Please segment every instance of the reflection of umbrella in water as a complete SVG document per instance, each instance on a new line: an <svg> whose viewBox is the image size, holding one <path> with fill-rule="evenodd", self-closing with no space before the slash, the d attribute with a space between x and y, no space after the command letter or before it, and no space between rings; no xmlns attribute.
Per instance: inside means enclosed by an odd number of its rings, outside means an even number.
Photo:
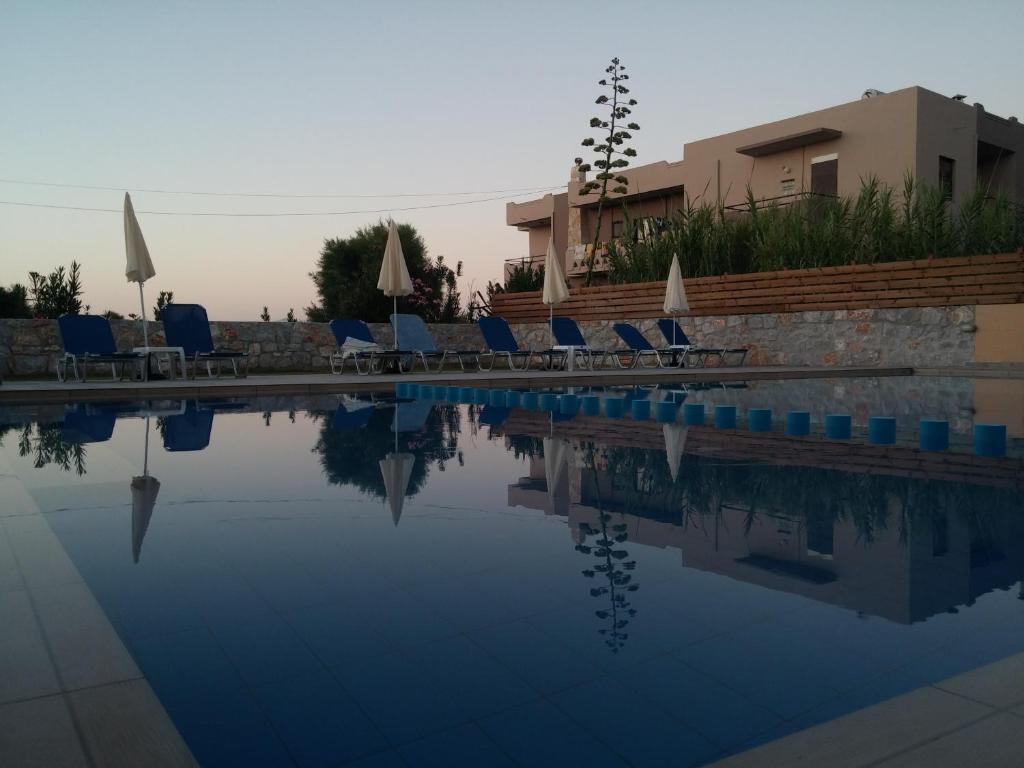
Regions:
<svg viewBox="0 0 1024 768"><path fill-rule="evenodd" d="M407 406L404 413L401 409L401 403L396 403L392 430L395 436L395 450L379 462L384 483L388 506L390 507L393 523L397 527L401 516L406 494L416 459L415 454L398 451L398 433L406 431L417 431L423 427L433 405L430 400L418 399Z"/></svg>
<svg viewBox="0 0 1024 768"><path fill-rule="evenodd" d="M160 486L159 480L148 475L148 449L150 424L147 416L144 456L144 472L142 476L134 477L131 482L132 511L131 522L132 554L134 563L139 562L143 540L149 525Z"/></svg>
<svg viewBox="0 0 1024 768"><path fill-rule="evenodd" d="M553 510L555 505L555 495L561 475L566 468L569 449L568 443L563 439L551 437L544 437L543 444L545 473L548 496Z"/></svg>
<svg viewBox="0 0 1024 768"><path fill-rule="evenodd" d="M663 430L665 443L666 457L673 483L677 480L682 457L684 452L687 435L687 427L678 424L664 423Z"/></svg>

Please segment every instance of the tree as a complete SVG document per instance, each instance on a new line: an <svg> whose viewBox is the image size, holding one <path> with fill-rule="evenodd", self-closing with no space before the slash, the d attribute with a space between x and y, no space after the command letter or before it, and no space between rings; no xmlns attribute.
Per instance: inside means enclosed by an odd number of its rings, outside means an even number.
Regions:
<svg viewBox="0 0 1024 768"><path fill-rule="evenodd" d="M591 285L595 260L600 242L600 233L604 207L609 201L609 184L614 183L610 191L614 194L627 194L628 178L621 174L621 170L629 166L629 158L636 157L636 151L625 144L633 137L630 131L638 131L640 127L636 122L628 122L625 127L629 130L622 130L622 124L632 112L631 108L638 103L634 98L626 98L630 91L623 83L629 76L616 56L605 71L608 76L597 82L608 93L601 93L595 101L598 106L608 108L607 118L591 117L590 127L599 131L598 139L587 137L581 142L582 146L591 148L599 157L592 163L599 171L593 180L584 182L577 192L582 196L598 194L595 227L592 250L587 259L586 285ZM585 173L591 170L591 165L576 157L575 162L578 171Z"/></svg>
<svg viewBox="0 0 1024 768"><path fill-rule="evenodd" d="M292 323L296 322L296 317L295 317L293 308L289 308L289 309L285 318L286 322Z"/></svg>
<svg viewBox="0 0 1024 768"><path fill-rule="evenodd" d="M174 291L160 291L153 312L153 319L158 321L160 318L160 313L164 306L173 303L174 299Z"/></svg>
<svg viewBox="0 0 1024 768"><path fill-rule="evenodd" d="M123 320L124 316L120 313L113 310L107 310L102 313L102 316L107 318L109 320Z"/></svg>
<svg viewBox="0 0 1024 768"><path fill-rule="evenodd" d="M27 319L32 317L32 311L28 301L28 291L24 285L14 284L7 288L0 287L0 318L16 318Z"/></svg>
<svg viewBox="0 0 1024 768"><path fill-rule="evenodd" d="M270 322L271 318L268 309L268 308L265 304L260 315L260 320L264 322Z"/></svg>
<svg viewBox="0 0 1024 768"><path fill-rule="evenodd" d="M30 283L29 293L34 316L52 319L57 318L64 314L79 314L83 308L81 300L83 289L81 281L80 266L76 261L72 261L67 271L62 265L45 277L34 271L29 273Z"/></svg>
<svg viewBox="0 0 1024 768"><path fill-rule="evenodd" d="M316 322L326 322L335 318L358 318L368 322L387 322L392 311L393 300L376 288L388 232L387 223L379 221L373 225L360 228L349 238L334 238L326 240L317 263L317 270L311 274L320 301L306 308L307 319ZM429 259L425 244L415 228L408 224L398 224L398 230L403 251L415 290L415 294L398 299L399 311L414 309L429 322L452 321L459 317L459 294L455 287L462 264L453 272L439 256L436 263Z"/></svg>

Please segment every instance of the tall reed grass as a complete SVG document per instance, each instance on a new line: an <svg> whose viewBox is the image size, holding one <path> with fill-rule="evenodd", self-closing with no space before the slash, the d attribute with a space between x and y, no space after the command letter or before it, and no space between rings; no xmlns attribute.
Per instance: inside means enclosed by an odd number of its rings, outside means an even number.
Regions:
<svg viewBox="0 0 1024 768"><path fill-rule="evenodd" d="M684 207L667 220L659 232L652 232L648 222L627 219L626 236L608 246L608 281L615 283L643 282L666 279L673 254L678 254L684 277L694 277L955 256L1008 252L1024 246L1024 208L1004 197L989 198L979 189L954 207L942 189L907 178L899 192L873 178L866 179L855 197L805 197L786 205L759 202L748 189L747 203L739 210L687 199Z"/></svg>

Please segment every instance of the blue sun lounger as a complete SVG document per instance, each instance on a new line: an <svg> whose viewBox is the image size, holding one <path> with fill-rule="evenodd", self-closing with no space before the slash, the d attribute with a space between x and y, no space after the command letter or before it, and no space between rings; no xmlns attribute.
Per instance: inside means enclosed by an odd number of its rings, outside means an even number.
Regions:
<svg viewBox="0 0 1024 768"><path fill-rule="evenodd" d="M110 364L113 378L118 378L117 366L121 368L120 379L125 378L125 369L128 363L142 363L145 359L144 354L133 352L118 352L109 321L104 316L64 314L57 319L64 353L57 363L57 374L60 381L66 380L69 364L77 381L85 381L87 377L87 368L90 363Z"/></svg>
<svg viewBox="0 0 1024 768"><path fill-rule="evenodd" d="M217 363L217 375L220 376L220 363L230 362L235 376L240 376L238 362L243 362L243 377L247 371L248 354L244 352L215 349L206 310L199 304L168 304L161 309L160 318L163 324L167 346L183 348L186 362L192 360L192 379L196 377L198 363L206 362L208 376L212 376L212 364Z"/></svg>
<svg viewBox="0 0 1024 768"><path fill-rule="evenodd" d="M726 355L734 355L739 356L738 364L742 366L748 352L747 348L721 348L699 347L692 344L682 328L673 318L661 318L656 322L670 348L685 351L685 355L696 355L701 365L706 365L709 357L718 358L719 364L723 363Z"/></svg>
<svg viewBox="0 0 1024 768"><path fill-rule="evenodd" d="M426 372L438 372L442 370L449 356L457 358L461 368L465 372L467 359L472 363L477 363L481 354L481 350L442 350L437 347L424 321L418 315L402 314L391 314L391 321L396 333L398 353L405 357L411 357L413 361L408 367L410 371L415 365L415 361L419 360Z"/></svg>
<svg viewBox="0 0 1024 768"><path fill-rule="evenodd" d="M164 449L169 452L190 452L203 450L209 445L214 417L214 410L205 408L200 409L196 403L188 403L184 413L164 417L162 433Z"/></svg>
<svg viewBox="0 0 1024 768"><path fill-rule="evenodd" d="M533 359L547 360L547 367L554 367L556 360L564 362L567 352L563 350L555 350L549 349L538 351L520 348L508 323L504 318L495 316L483 316L477 320L487 348L479 355L479 367L481 371L489 371L493 369L495 361L498 357L504 357L507 361L510 370L529 370ZM519 361L518 366L515 361Z"/></svg>
<svg viewBox="0 0 1024 768"><path fill-rule="evenodd" d="M369 327L362 320L347 320L335 319L330 322L329 326L336 340L338 350L330 356L329 361L332 373L343 373L347 361L351 360L357 373L366 374L373 370L375 354L383 351L381 345L375 340ZM364 369L360 363L367 363Z"/></svg>
<svg viewBox="0 0 1024 768"><path fill-rule="evenodd" d="M618 323L613 325L614 330L628 349L624 351L617 350L612 353L613 360L622 368L649 367L678 367L682 365L686 356L678 350L655 348L636 327L628 323ZM647 362L652 361L653 365Z"/></svg>
<svg viewBox="0 0 1024 768"><path fill-rule="evenodd" d="M594 349L587 344L575 320L569 317L561 316L554 316L551 322L553 334L557 344L556 348L572 355L573 360L567 360L573 368L577 358L584 362L586 368L593 370L595 366L595 358L599 359L599 365L603 366L609 352L605 350Z"/></svg>

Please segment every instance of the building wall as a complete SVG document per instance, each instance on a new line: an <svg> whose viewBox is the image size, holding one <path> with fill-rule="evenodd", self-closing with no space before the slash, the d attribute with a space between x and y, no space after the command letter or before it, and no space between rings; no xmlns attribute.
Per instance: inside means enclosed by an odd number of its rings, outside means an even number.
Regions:
<svg viewBox="0 0 1024 768"><path fill-rule="evenodd" d="M989 305L977 307L975 323L977 327L976 336L976 361L983 363L1024 363L1024 336L1021 331L1024 327L1024 304L1005 304L1003 305Z"/></svg>
<svg viewBox="0 0 1024 768"><path fill-rule="evenodd" d="M915 177L919 181L933 186L939 184L939 156L945 156L954 159L953 203L959 203L975 190L977 182L977 112L974 107L923 89L916 89L918 96L916 165Z"/></svg>

